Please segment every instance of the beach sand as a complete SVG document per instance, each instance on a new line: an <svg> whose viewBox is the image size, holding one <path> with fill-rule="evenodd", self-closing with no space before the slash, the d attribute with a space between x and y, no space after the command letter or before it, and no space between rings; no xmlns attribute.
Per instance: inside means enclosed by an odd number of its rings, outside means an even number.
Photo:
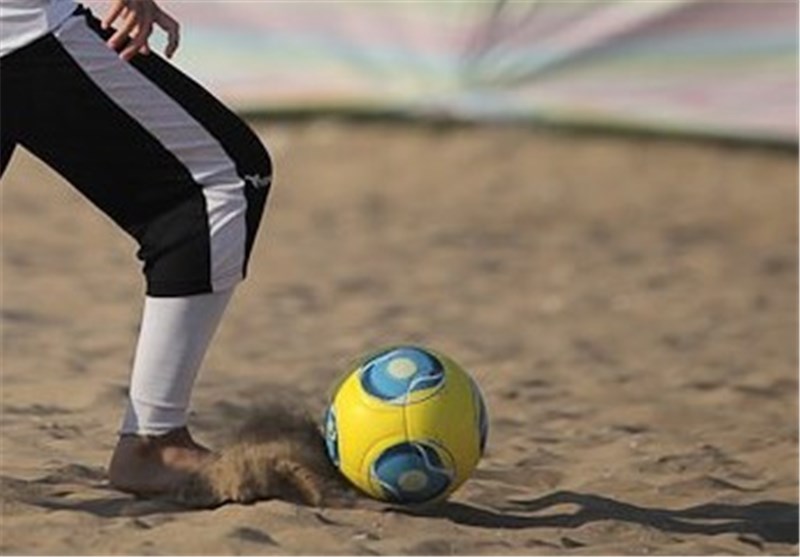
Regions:
<svg viewBox="0 0 800 557"><path fill-rule="evenodd" d="M268 213L253 254L249 278L238 290L197 383L191 425L199 439L219 448L252 408L278 398L321 416L330 386L357 356L384 344L419 343L446 352L472 373L484 392L491 417L488 450L475 474L445 505L425 511L385 505L349 509L305 507L277 500L198 511L130 497L108 488L104 471L122 414L143 289L133 244L41 163L19 150L2 181L2 412L0 553L20 554L798 554L798 364L797 156L791 151L691 141L494 127L425 126L321 120L256 124L274 154L277 173Z"/></svg>

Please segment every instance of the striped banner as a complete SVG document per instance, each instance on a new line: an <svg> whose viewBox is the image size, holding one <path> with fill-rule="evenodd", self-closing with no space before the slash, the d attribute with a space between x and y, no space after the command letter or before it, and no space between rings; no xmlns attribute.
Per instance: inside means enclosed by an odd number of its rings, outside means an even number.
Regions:
<svg viewBox="0 0 800 557"><path fill-rule="evenodd" d="M253 111L318 110L394 113L423 117L443 117L469 120L520 121L617 126L796 142L797 138L797 39L798 2L774 0L506 1L302 1L173 0L162 5L182 22L184 39L177 63L239 110Z"/></svg>

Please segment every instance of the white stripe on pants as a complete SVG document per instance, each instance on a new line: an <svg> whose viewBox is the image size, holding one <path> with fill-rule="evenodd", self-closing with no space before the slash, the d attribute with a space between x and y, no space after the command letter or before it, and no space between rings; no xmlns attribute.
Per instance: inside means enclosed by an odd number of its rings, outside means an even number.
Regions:
<svg viewBox="0 0 800 557"><path fill-rule="evenodd" d="M245 217L247 205L244 180L237 175L235 164L217 140L179 104L141 74L131 65L123 61L86 24L84 16L74 16L53 33L58 41L92 81L107 97L144 128L185 166L202 192L205 199L210 237L210 276L213 291L227 290L242 280L246 245L246 226Z"/></svg>

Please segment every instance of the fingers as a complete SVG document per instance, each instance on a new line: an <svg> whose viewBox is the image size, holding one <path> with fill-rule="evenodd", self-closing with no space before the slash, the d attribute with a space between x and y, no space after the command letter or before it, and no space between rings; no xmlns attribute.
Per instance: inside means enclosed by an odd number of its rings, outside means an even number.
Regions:
<svg viewBox="0 0 800 557"><path fill-rule="evenodd" d="M155 22L160 27L167 33L167 44L164 51L166 57L171 58L178 47L180 42L180 27L177 21L165 12L160 10L159 9Z"/></svg>
<svg viewBox="0 0 800 557"><path fill-rule="evenodd" d="M134 57L137 53L146 54L150 52L148 41L153 29L153 23L151 19L146 19L136 25L132 35L130 41L120 54L121 58L128 61Z"/></svg>
<svg viewBox="0 0 800 557"><path fill-rule="evenodd" d="M137 26L137 14L132 10L127 10L127 12L124 16L122 24L108 40L107 43L112 49L119 51L126 43Z"/></svg>
<svg viewBox="0 0 800 557"><path fill-rule="evenodd" d="M154 24L163 29L167 34L167 44L165 48L165 55L170 59L179 46L180 38L180 29L177 21L157 6L153 0L115 0L108 13L101 23L104 28L109 28L115 21L122 20L121 25L108 40L107 44L113 49L120 52L120 57L127 61L131 60L136 54L150 54L149 39L153 31Z"/></svg>
<svg viewBox="0 0 800 557"><path fill-rule="evenodd" d="M105 17L102 21L101 25L103 29L108 29L118 17L120 17L126 9L125 0L115 0Z"/></svg>

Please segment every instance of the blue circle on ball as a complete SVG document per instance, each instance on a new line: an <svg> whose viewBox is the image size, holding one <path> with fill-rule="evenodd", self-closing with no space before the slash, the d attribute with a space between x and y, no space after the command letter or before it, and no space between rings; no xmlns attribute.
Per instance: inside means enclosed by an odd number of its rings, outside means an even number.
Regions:
<svg viewBox="0 0 800 557"><path fill-rule="evenodd" d="M336 417L332 405L327 410L325 418L325 443L328 456L333 464L338 467L339 465L338 436L336 421Z"/></svg>
<svg viewBox="0 0 800 557"><path fill-rule="evenodd" d="M453 473L444 466L442 459L435 448L420 442L406 442L391 447L382 453L372 466L371 473L383 489L388 499L401 503L422 503L432 500L446 491L453 479Z"/></svg>
<svg viewBox="0 0 800 557"><path fill-rule="evenodd" d="M444 366L435 356L422 349L414 347L395 347L369 359L362 366L361 383L364 390L373 396L389 402L404 403L408 401L408 397L413 393L420 393L427 390L432 394L444 384Z"/></svg>

